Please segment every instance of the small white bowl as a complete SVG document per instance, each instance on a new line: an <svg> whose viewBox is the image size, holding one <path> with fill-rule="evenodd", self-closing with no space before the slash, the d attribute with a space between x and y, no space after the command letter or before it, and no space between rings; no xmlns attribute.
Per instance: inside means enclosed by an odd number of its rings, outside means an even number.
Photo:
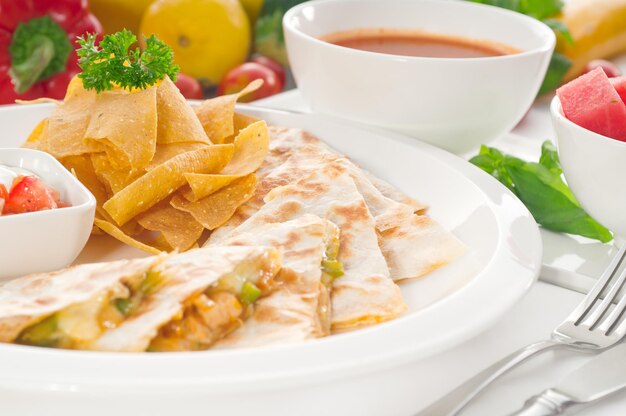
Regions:
<svg viewBox="0 0 626 416"><path fill-rule="evenodd" d="M317 0L296 6L284 15L283 24L289 60L298 88L313 111L346 118L406 134L458 153L467 151L509 132L525 114L536 96L548 66L555 43L555 36L551 29L535 19L500 8L461 1L433 0ZM338 46L318 39L330 33L365 28L418 29L431 32L499 42L524 51L518 54L481 58L432 58L403 56L362 51Z"/></svg>
<svg viewBox="0 0 626 416"><path fill-rule="evenodd" d="M565 177L570 188L584 209L593 217L620 237L626 237L626 191L621 190L626 176L626 143L595 133L580 126L571 121L564 116L559 98L555 96L552 101L550 107L553 124L556 134L558 146L558 151Z"/></svg>
<svg viewBox="0 0 626 416"><path fill-rule="evenodd" d="M87 241L91 232L95 211L96 201L93 195L69 172L49 154L35 150L15 148L1 148L0 153L0 164L27 169L42 178L45 183L58 191L63 202L70 203L70 207L6 216L0 216L0 281L31 273L52 271L68 266L80 253Z"/></svg>

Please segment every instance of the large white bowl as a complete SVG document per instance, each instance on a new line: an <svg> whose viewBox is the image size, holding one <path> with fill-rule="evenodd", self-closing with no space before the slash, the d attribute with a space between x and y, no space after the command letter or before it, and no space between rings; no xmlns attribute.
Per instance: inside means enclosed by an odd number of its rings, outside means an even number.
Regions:
<svg viewBox="0 0 626 416"><path fill-rule="evenodd" d="M357 415L361 416L410 415L434 399L424 392L432 382L424 358L440 353L480 333L498 320L533 284L541 264L541 239L533 218L517 198L496 180L471 164L442 150L393 133L366 130L319 116L241 107L242 111L273 124L308 130L374 173L431 206L429 213L468 245L470 256L417 281L400 286L410 311L398 319L372 327L292 346L188 353L160 353L130 354L69 351L0 344L0 414L25 416L61 413L66 416L198 414L274 416L287 415ZM17 145L4 141L23 138L52 107L38 105L14 107L0 111L0 125L6 127L0 145ZM136 251L105 237L91 238L84 252L91 252L90 260L137 256Z"/></svg>
<svg viewBox="0 0 626 416"><path fill-rule="evenodd" d="M69 265L79 255L91 233L96 204L95 198L77 179L49 154L35 150L15 148L3 148L0 141L0 164L27 169L42 178L44 182L60 192L61 201L70 203L70 207L0 217L0 281L30 273L54 271Z"/></svg>
<svg viewBox="0 0 626 416"><path fill-rule="evenodd" d="M283 23L289 60L298 87L312 111L342 117L398 131L455 152L467 151L510 131L524 115L535 98L544 76L555 44L555 37L551 29L534 19L504 9L461 1L436 0L318 0L297 5L286 13ZM501 42L522 50L519 54L496 57L458 59L411 57L368 52L338 46L319 40L320 36L335 32L360 28L407 28Z"/></svg>
<svg viewBox="0 0 626 416"><path fill-rule="evenodd" d="M576 124L564 116L559 98L555 96L552 100L550 110L558 144L558 150L564 174L568 184L583 208L593 217L620 237L626 237L626 192L621 190L626 173L626 143L595 133Z"/></svg>

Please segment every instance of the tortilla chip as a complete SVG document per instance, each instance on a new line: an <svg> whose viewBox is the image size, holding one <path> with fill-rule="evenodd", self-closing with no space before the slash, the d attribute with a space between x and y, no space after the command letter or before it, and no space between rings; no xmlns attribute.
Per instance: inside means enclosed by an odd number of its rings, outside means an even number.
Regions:
<svg viewBox="0 0 626 416"><path fill-rule="evenodd" d="M233 157L229 163L219 175L188 174L184 175L191 188L183 190L183 196L189 201L197 201L205 197L231 183L236 179L247 175L254 172L260 167L269 151L269 135L265 121L258 121L241 130L234 142L234 153Z"/></svg>
<svg viewBox="0 0 626 416"><path fill-rule="evenodd" d="M233 145L213 145L194 151L183 153L152 169L116 194L104 204L104 208L119 225L123 225L135 216L149 209L185 184L184 174L189 172L208 173L221 171L231 158L233 153Z"/></svg>
<svg viewBox="0 0 626 416"><path fill-rule="evenodd" d="M250 125L260 120L259 118L236 112L235 111L233 118L234 134L228 137L223 140L224 143L232 143L241 130Z"/></svg>
<svg viewBox="0 0 626 416"><path fill-rule="evenodd" d="M109 197L107 190L98 178L97 174L95 173L92 161L89 155L77 155L75 156L69 156L60 160L63 165L74 174L74 176L95 196L97 203L100 208Z"/></svg>
<svg viewBox="0 0 626 416"><path fill-rule="evenodd" d="M234 125L235 104L239 97L250 93L258 89L262 85L263 81L259 79L252 82L240 92L233 94L218 97L204 101L201 105L195 108L195 112L204 129L210 140L214 143L223 143L226 138L233 135L235 130Z"/></svg>
<svg viewBox="0 0 626 416"><path fill-rule="evenodd" d="M65 101L54 110L48 120L47 132L47 151L57 158L94 152L103 151L103 146L97 143L91 142L84 140L85 133L90 122L96 98L96 93L92 90L84 90L81 79L75 78L70 84L67 91Z"/></svg>
<svg viewBox="0 0 626 416"><path fill-rule="evenodd" d="M144 174L144 170L138 171L131 171L130 169L126 168L119 169L112 165L109 157L106 153L103 152L91 154L91 158L94 170L100 181L107 186L113 194L117 193L127 186L139 177Z"/></svg>
<svg viewBox="0 0 626 416"><path fill-rule="evenodd" d="M203 198L215 192L231 183L242 176L238 175L203 174L191 173L186 173L185 178L190 187L181 190L181 194L189 201L193 202Z"/></svg>
<svg viewBox="0 0 626 416"><path fill-rule="evenodd" d="M120 229L113 224L107 221L95 217L94 221L95 225L101 230L113 237L117 239L123 243L139 249L151 254L160 254L161 251L153 247L134 239L126 234Z"/></svg>
<svg viewBox="0 0 626 416"><path fill-rule="evenodd" d="M26 141L26 143L36 143L40 142L43 135L44 126L47 124L47 119L42 119L31 132L29 136Z"/></svg>
<svg viewBox="0 0 626 416"><path fill-rule="evenodd" d="M121 90L99 92L92 111L92 116L84 136L87 143L96 143L103 147L109 156L111 164L118 168L129 166L134 170L139 170L146 167L152 159L156 150L157 125L156 86L136 92L129 92Z"/></svg>
<svg viewBox="0 0 626 416"><path fill-rule="evenodd" d="M234 142L234 153L232 159L222 172L222 174L229 175L238 175L243 176L255 171L260 167L269 151L269 136L266 122L262 120L252 124L241 130Z"/></svg>
<svg viewBox="0 0 626 416"><path fill-rule="evenodd" d="M158 116L157 139L157 143L162 144L185 142L199 142L211 144L210 140L204 130L202 125L196 116L193 109L189 104L169 77L166 76L157 88L157 112Z"/></svg>
<svg viewBox="0 0 626 416"><path fill-rule="evenodd" d="M193 217L207 229L212 230L220 226L230 219L237 208L251 198L254 194L256 186L256 177L253 173L242 178L238 179L229 185L214 193L196 202L191 202L187 200L181 195L177 194L172 198L171 203L173 207L183 211L189 212Z"/></svg>
<svg viewBox="0 0 626 416"><path fill-rule="evenodd" d="M200 149L205 148L210 145L197 142L179 142L181 143L162 144L164 145L158 144L156 150L155 155L150 163L145 169L150 170L167 161L173 157L183 153Z"/></svg>
<svg viewBox="0 0 626 416"><path fill-rule="evenodd" d="M201 236L205 228L194 219L192 215L187 212L181 211L170 205L169 200L164 200L139 216L137 219L140 225L148 230L160 232L168 246L179 251L185 251L191 248Z"/></svg>

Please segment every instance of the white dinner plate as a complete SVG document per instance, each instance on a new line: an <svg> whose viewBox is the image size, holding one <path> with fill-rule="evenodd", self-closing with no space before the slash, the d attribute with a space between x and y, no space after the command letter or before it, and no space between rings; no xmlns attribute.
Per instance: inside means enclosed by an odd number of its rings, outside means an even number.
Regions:
<svg viewBox="0 0 626 416"><path fill-rule="evenodd" d="M410 311L398 319L371 327L292 346L182 353L112 353L69 351L0 344L0 408L2 414L39 415L58 409L64 415L186 414L190 412L223 415L318 415L322 414L361 415L408 415L433 399L420 395L420 387L429 384L428 378L419 368L424 359L479 335L515 304L535 281L541 264L541 240L536 223L521 202L493 178L465 161L442 150L396 134L368 129L314 115L290 113L242 106L240 110L266 120L270 124L302 128L316 135L378 176L392 183L409 195L430 205L429 214L457 235L469 248L469 254L458 262L434 272L419 281L403 284L402 290ZM19 146L37 123L50 112L50 104L0 108L1 147ZM78 262L108 260L145 254L105 237L92 237ZM57 244L63 244L63 236L59 235Z"/></svg>

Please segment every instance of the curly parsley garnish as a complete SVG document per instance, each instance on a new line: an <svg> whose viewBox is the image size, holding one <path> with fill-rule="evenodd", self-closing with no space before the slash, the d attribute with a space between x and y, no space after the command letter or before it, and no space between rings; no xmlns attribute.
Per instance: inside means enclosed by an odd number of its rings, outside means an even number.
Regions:
<svg viewBox="0 0 626 416"><path fill-rule="evenodd" d="M78 62L83 71L78 76L82 79L85 89L94 89L99 92L118 87L128 90L135 89L144 89L163 79L167 75L174 81L179 70L178 65L173 64L173 52L171 48L153 35L145 39L146 48L142 51L138 47L132 50L130 48L137 40L136 36L127 29L104 37L96 47L96 34L89 34L78 38L77 43L81 46L77 51L79 58Z"/></svg>

